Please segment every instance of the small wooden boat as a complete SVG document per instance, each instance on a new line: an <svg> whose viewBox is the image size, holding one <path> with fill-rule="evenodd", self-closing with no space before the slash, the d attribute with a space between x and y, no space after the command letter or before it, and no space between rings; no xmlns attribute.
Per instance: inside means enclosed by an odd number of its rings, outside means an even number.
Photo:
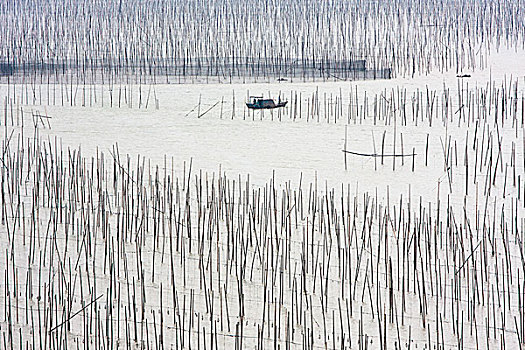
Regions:
<svg viewBox="0 0 525 350"><path fill-rule="evenodd" d="M279 97L279 99L277 103L272 99L265 99L262 97L250 96L250 102L245 103L249 109L258 109L256 110L264 109L272 109L276 108L285 107L288 101L281 101Z"/></svg>

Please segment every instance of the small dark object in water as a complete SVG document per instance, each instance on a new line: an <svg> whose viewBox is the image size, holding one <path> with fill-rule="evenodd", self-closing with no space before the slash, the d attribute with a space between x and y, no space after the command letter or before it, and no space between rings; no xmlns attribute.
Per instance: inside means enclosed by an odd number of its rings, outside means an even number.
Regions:
<svg viewBox="0 0 525 350"><path fill-rule="evenodd" d="M460 75L457 75L457 78L469 78L472 76L469 74L464 74Z"/></svg>
<svg viewBox="0 0 525 350"><path fill-rule="evenodd" d="M286 105L288 101L281 101L279 96L279 99L277 103L272 99L265 99L261 97L250 96L251 102L247 102L246 104L249 109L271 109L278 108L286 106Z"/></svg>
<svg viewBox="0 0 525 350"><path fill-rule="evenodd" d="M276 80L280 82L283 81L288 81L288 79L284 78L279 78Z"/></svg>
<svg viewBox="0 0 525 350"><path fill-rule="evenodd" d="M14 69L12 64L6 63L0 63L0 76L4 76L11 75L14 73Z"/></svg>

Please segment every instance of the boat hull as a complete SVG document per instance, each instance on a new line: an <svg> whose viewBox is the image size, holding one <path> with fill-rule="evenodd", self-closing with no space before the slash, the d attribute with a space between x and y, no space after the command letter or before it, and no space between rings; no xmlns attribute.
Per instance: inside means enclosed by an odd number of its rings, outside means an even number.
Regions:
<svg viewBox="0 0 525 350"><path fill-rule="evenodd" d="M288 101L284 101L277 104L274 103L270 104L266 104L250 103L246 103L247 107L250 109L258 110L267 109L273 109L278 108L285 107Z"/></svg>

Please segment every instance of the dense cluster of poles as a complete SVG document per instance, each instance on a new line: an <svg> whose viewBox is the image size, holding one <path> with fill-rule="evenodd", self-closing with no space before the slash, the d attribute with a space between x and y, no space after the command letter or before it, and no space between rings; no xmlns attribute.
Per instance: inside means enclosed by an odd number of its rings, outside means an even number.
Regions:
<svg viewBox="0 0 525 350"><path fill-rule="evenodd" d="M0 73L4 79L46 82L63 82L115 84L132 81L148 84L154 82L226 82L273 81L277 79L308 80L341 80L426 74L432 71L459 71L485 67L488 54L502 47L522 48L524 33L524 2L511 0L497 1L490 0L462 1L415 0L377 1L268 0L264 2L227 0L102 1L94 0L20 0L0 3Z"/></svg>
<svg viewBox="0 0 525 350"><path fill-rule="evenodd" d="M486 68L488 54L502 47L524 49L525 3L517 0L399 1L285 0L254 1L220 0L109 1L95 0L10 0L0 2L0 83L4 83L0 121L1 138L0 227L0 348L7 349L315 349L424 349L525 348L525 94L517 78L473 86L458 78L458 86L409 90L399 87L371 93L355 86L323 92L324 85L310 93L293 89L278 94L289 99L286 108L263 112L247 110L237 92L205 105L200 101L183 117L319 124L330 124L343 141L340 167L350 172L353 157L374 158L374 171L406 172L415 178L424 169L439 167L442 176L420 180L433 189L431 198L394 185L368 190L343 182L335 185L317 177L286 181L273 176L264 183L255 183L250 176L195 170L189 158L181 169L168 154L161 165L116 144L110 149L92 151L67 146L45 133L54 121L35 106L159 108L158 84L168 82L332 81L391 77ZM358 125L378 127L383 136L373 137L370 151L357 150L348 138L348 129ZM414 130L423 134L425 142L412 141Z"/></svg>
<svg viewBox="0 0 525 350"><path fill-rule="evenodd" d="M332 187L320 181L278 182L273 177L260 186L252 183L249 176L232 178L223 172L207 173L193 169L191 160L178 170L167 156L163 164L152 164L145 157L125 155L115 146L111 150L88 156L42 135L42 129L49 125L45 115L24 113L24 107L6 99L2 123L1 226L0 341L3 347L16 349L111 348L165 349L278 348L330 349L351 348L434 348L519 347L525 340L525 273L523 212L525 204L523 100L516 81L454 91L426 92L422 110L396 104L396 112L379 109L381 118L365 118L360 122L404 123L408 121L446 130L441 142L444 176L437 184L436 199L424 198L413 193L369 192L344 184ZM434 111L433 101L441 99L441 107L458 100L461 108ZM381 94L379 100L403 101L403 93ZM378 157L382 164L395 163L395 158ZM419 152L416 160L423 166L423 153L428 153L428 148ZM348 127L355 119L340 121Z"/></svg>

